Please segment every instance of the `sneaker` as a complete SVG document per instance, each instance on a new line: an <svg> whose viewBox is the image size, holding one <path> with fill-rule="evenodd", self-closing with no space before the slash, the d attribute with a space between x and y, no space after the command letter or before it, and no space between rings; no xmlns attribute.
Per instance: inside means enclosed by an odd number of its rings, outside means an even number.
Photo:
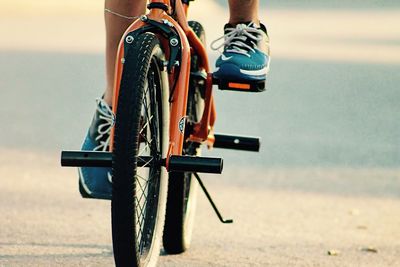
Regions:
<svg viewBox="0 0 400 267"><path fill-rule="evenodd" d="M82 150L89 151L109 151L110 135L111 130L114 124L115 118L111 108L103 99L96 99L97 105L96 111L90 127L82 146ZM112 193L112 183L111 168L97 167L84 167L78 168L79 176L79 189L82 197L86 198L107 199L111 199Z"/></svg>
<svg viewBox="0 0 400 267"><path fill-rule="evenodd" d="M214 74L214 78L219 81L223 81L237 83L246 83L253 84L262 83L262 86L265 87L265 82L269 68L270 59L269 52L269 40L266 28L263 24L258 25L253 22L237 24L235 27L227 23L224 28L224 35L213 42L210 47L215 50L225 47L223 52L216 62L216 68ZM255 91L262 91L266 88L254 87ZM216 45L223 37L224 41L221 45ZM241 88L246 89L250 90L250 88Z"/></svg>

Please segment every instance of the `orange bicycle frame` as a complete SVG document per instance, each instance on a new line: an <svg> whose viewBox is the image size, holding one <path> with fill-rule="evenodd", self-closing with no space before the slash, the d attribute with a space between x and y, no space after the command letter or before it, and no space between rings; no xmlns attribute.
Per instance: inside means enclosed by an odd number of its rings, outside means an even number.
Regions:
<svg viewBox="0 0 400 267"><path fill-rule="evenodd" d="M175 77L180 77L176 82L175 89L172 94L170 105L169 149L166 160L166 165L167 169L170 155L182 155L185 132L179 129L179 124L183 118L185 121L186 113L190 73L190 62L192 54L197 54L200 64L199 69L207 73L204 111L201 119L193 126L193 131L188 138L192 141L200 143L206 141L211 148L214 142L213 128L216 116L215 108L212 91L212 76L210 72L207 54L204 46L200 40L189 26L187 20L188 5L183 3L179 0L175 0L174 11L172 9L170 0L153 0L149 3L160 3L167 6L169 13L174 13L174 18L170 16L167 12L159 8L152 8L146 16L149 19L159 22L166 20L172 24L180 39L181 49L181 60L179 70L179 74L175 76L175 73L169 74L170 86L174 83ZM123 68L122 60L124 57L124 42L125 38L128 34L145 26L146 22L140 19L138 19L129 26L120 42L117 53L115 69L113 109L115 115L118 103L119 91ZM158 35L162 48L168 58L169 55L168 41L165 37ZM112 152L114 134L114 128L111 134L111 141L110 148Z"/></svg>

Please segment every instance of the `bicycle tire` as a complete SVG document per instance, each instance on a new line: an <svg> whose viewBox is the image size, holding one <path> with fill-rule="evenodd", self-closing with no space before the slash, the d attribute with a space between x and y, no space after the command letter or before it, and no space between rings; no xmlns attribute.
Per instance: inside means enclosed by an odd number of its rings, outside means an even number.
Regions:
<svg viewBox="0 0 400 267"><path fill-rule="evenodd" d="M191 237L193 229L197 197L197 191L198 185L196 180L190 172L178 173L170 172L169 177L167 208L164 230L163 241L164 250L170 254L178 254L184 252L189 248L191 241ZM187 120L198 121L200 118L204 104L204 101L201 96L203 95L201 85L195 80L191 78L189 85L189 91L187 107ZM186 142L184 145L183 155L200 155L200 148L198 143ZM195 21L189 21L189 25L200 39L205 44L205 33L204 29L200 23ZM199 70L197 56L191 57L191 72L195 72Z"/></svg>
<svg viewBox="0 0 400 267"><path fill-rule="evenodd" d="M161 66L165 59L158 38L153 33L144 33L135 38L135 42L131 44L124 56L125 60L122 75L116 115L112 168L113 180L112 205L112 234L115 266L155 266L160 250L160 246L165 215L168 183L168 178L165 170L157 161L165 157L168 146L169 114L167 77ZM149 154L152 158L147 167L137 167L137 159L145 153Z"/></svg>

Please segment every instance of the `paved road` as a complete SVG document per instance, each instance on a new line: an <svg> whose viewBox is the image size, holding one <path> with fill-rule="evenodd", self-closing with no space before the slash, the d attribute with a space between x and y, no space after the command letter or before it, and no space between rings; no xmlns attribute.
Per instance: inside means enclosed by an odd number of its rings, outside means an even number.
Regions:
<svg viewBox="0 0 400 267"><path fill-rule="evenodd" d="M160 266L398 266L400 246L399 215L399 170L376 168L271 168L235 169L232 165L222 178L215 176L208 176L204 179L226 217L233 217L235 224L227 226L220 224L203 197L199 195L199 204L192 246L189 252L178 256L160 256ZM61 170L55 155L31 153L10 152L1 156L2 167L0 173L2 184L0 198L0 209L2 216L0 223L0 266L113 266L110 232L110 206L108 202L83 200L78 195L76 185L76 171L69 169ZM378 253L363 252L359 249L371 246L378 249ZM328 250L338 250L341 254L335 257L326 255Z"/></svg>
<svg viewBox="0 0 400 267"><path fill-rule="evenodd" d="M261 154L246 153L242 154L216 150L207 154L224 156L226 164L224 176L206 175L205 180L225 216L235 219L234 225L225 226L219 223L202 195L200 196L192 247L187 253L177 256L160 255L160 266L400 266L400 246L400 123L399 63L394 53L393 58L384 58L384 51L398 51L399 40L388 25L397 18L393 11L375 16L387 17L385 34L370 40L382 54L382 58L361 61L359 56L369 49L359 35L355 40L337 33L334 40L345 41L359 49L354 50L354 57L305 60L310 54L302 54L298 51L288 55L281 49L274 58L269 91L263 94L251 95L216 92L218 111L218 130L225 132L259 135L264 140ZM101 54L72 51L63 53L13 50L3 48L0 52L0 121L1 125L0 144L0 266L109 266L113 265L110 228L110 205L107 201L83 200L78 196L76 170L59 168L59 151L63 148L78 149L92 115L95 98L102 87L103 58ZM275 11L280 15L282 28L276 39L281 48L286 46L281 42L292 36L288 32L292 16L284 17L284 11ZM299 37L298 47L303 49L309 45L322 48L335 48L334 42L316 37L311 44ZM327 19L339 16L345 21L351 16L357 24L367 19L366 13L327 13ZM338 256L327 256L328 249L340 252ZM377 253L362 251L368 247L377 248ZM328 27L319 30L323 34L333 30ZM314 57L318 56L318 49L312 49ZM278 24L276 19L271 20L272 27Z"/></svg>

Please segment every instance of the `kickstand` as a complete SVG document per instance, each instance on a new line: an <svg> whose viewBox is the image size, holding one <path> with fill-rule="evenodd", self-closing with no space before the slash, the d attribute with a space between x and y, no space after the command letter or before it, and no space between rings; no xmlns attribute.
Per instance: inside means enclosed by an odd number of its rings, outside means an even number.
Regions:
<svg viewBox="0 0 400 267"><path fill-rule="evenodd" d="M233 223L233 220L231 219L224 220L218 209L212 199L206 188L203 183L198 174L194 172L193 174L199 183L202 189L206 196L213 208L220 221L225 224L232 223Z"/></svg>

